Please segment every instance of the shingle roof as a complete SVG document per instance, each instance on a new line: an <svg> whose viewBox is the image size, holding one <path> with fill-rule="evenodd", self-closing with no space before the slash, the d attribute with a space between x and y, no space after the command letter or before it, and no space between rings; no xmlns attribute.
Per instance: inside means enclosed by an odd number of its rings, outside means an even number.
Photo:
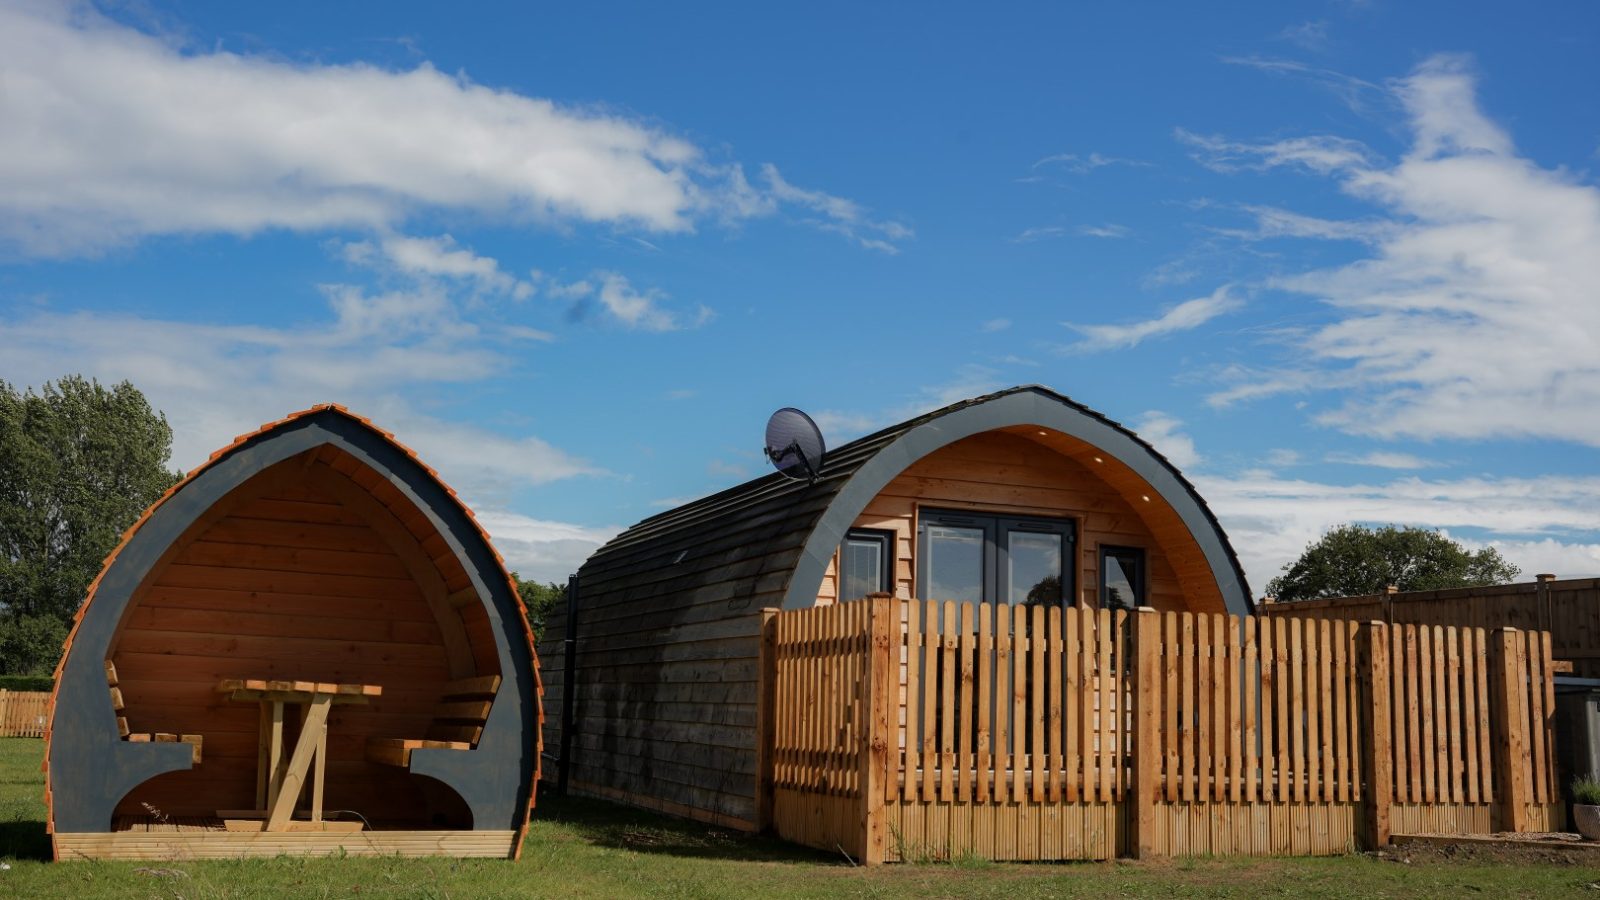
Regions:
<svg viewBox="0 0 1600 900"><path fill-rule="evenodd" d="M1170 461L1134 432L1102 414L1041 385L1022 385L952 404L847 443L827 454L814 484L796 481L775 472L642 520L598 549L579 571L582 604L630 602L687 590L709 589L722 584L731 601L741 592L752 601L782 592L806 538L831 501L856 472L876 454L913 429L953 413L1025 391L1049 398L1123 433L1145 449L1181 483L1220 536L1222 527L1197 491ZM1235 553L1225 540L1221 541L1241 586L1247 583Z"/></svg>

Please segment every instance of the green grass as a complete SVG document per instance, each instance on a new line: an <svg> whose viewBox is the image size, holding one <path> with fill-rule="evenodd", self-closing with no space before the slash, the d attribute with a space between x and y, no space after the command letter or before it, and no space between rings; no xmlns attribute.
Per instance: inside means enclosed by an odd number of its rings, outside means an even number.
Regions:
<svg viewBox="0 0 1600 900"><path fill-rule="evenodd" d="M35 739L0 739L0 857L11 868L0 871L0 897L126 898L131 897L474 897L493 896L584 898L643 897L988 897L1022 900L1033 897L1515 897L1600 896L1600 868L1438 861L1407 864L1363 856L1326 859L1230 860L1188 859L1156 863L998 864L964 858L952 864L894 865L870 870L853 867L838 854L817 853L767 838L751 837L593 801L541 801L521 861L422 859L280 859L167 863L47 862L39 766L42 743Z"/></svg>

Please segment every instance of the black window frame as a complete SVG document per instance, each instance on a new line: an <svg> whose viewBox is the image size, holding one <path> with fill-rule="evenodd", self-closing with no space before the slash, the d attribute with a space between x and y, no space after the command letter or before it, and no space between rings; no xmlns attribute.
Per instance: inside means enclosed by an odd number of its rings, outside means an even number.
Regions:
<svg viewBox="0 0 1600 900"><path fill-rule="evenodd" d="M893 530L866 528L850 528L840 543L837 571L836 599L839 603L862 599L857 596L846 596L845 587L845 568L847 547L853 541L863 542L870 541L879 545L881 554L880 585L875 591L893 593L895 562L894 550L897 536Z"/></svg>
<svg viewBox="0 0 1600 900"><path fill-rule="evenodd" d="M1009 605L1009 535L1015 532L1054 534L1062 536L1062 568L1061 607L1076 606L1075 576L1077 520L1072 517L1027 516L971 510L924 507L918 510L917 537L917 594L922 596L929 581L928 566L932 559L928 547L928 525L937 525L981 529L984 535L982 595L977 602L995 605ZM956 598L921 598L938 600Z"/></svg>
<svg viewBox="0 0 1600 900"><path fill-rule="evenodd" d="M1147 605L1147 588L1148 554L1145 548L1125 545L1103 545L1099 549L1098 572L1100 609L1111 609L1109 596L1110 588L1107 578L1107 557L1119 554L1130 554L1136 556L1137 562L1133 586L1135 596L1129 610Z"/></svg>

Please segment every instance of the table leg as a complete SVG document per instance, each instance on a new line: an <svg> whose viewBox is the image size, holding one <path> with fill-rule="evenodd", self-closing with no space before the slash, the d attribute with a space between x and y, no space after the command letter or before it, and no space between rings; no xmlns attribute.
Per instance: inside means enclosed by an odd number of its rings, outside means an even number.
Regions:
<svg viewBox="0 0 1600 900"><path fill-rule="evenodd" d="M312 798L311 821L315 823L321 823L323 818L323 798L327 734L327 726L325 722L319 731L315 753Z"/></svg>
<svg viewBox="0 0 1600 900"><path fill-rule="evenodd" d="M268 791L271 768L269 766L269 761L271 742L271 712L269 703L263 702L259 704L258 727L258 760L254 809L265 810L267 807Z"/></svg>
<svg viewBox="0 0 1600 900"><path fill-rule="evenodd" d="M269 809L273 801L281 792L284 774L284 701L272 701L270 710L268 764L268 779L267 802L263 804L262 809Z"/></svg>
<svg viewBox="0 0 1600 900"><path fill-rule="evenodd" d="M320 693L311 699L303 727L286 767L280 785L272 797L266 831L283 831L289 825L294 805L305 783L305 777L319 743L318 737L324 733L332 696Z"/></svg>

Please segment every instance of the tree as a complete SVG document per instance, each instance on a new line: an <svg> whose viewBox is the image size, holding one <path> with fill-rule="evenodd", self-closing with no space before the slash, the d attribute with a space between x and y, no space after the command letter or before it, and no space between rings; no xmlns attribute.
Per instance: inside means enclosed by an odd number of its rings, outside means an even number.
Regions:
<svg viewBox="0 0 1600 900"><path fill-rule="evenodd" d="M65 631L104 559L139 515L181 476L167 468L173 432L163 416L127 381L108 388L77 375L22 393L0 381L0 643L7 651L0 659L0 669L11 671L25 664L19 656L37 657L19 648L51 641L52 623ZM34 659L28 668L52 668L60 647L57 642L46 663Z"/></svg>
<svg viewBox="0 0 1600 900"><path fill-rule="evenodd" d="M553 582L542 584L532 581L525 581L515 572L510 572L511 576L516 583L536 640L543 637L544 626L550 612L560 604L565 603L566 588Z"/></svg>
<svg viewBox="0 0 1600 900"><path fill-rule="evenodd" d="M1351 524L1335 528L1309 546L1296 561L1283 567L1283 574L1269 582L1266 591L1280 601L1288 601L1378 593L1390 584L1406 591L1440 589L1510 583L1521 571L1508 562L1491 546L1473 553L1435 530L1390 525L1377 528Z"/></svg>

